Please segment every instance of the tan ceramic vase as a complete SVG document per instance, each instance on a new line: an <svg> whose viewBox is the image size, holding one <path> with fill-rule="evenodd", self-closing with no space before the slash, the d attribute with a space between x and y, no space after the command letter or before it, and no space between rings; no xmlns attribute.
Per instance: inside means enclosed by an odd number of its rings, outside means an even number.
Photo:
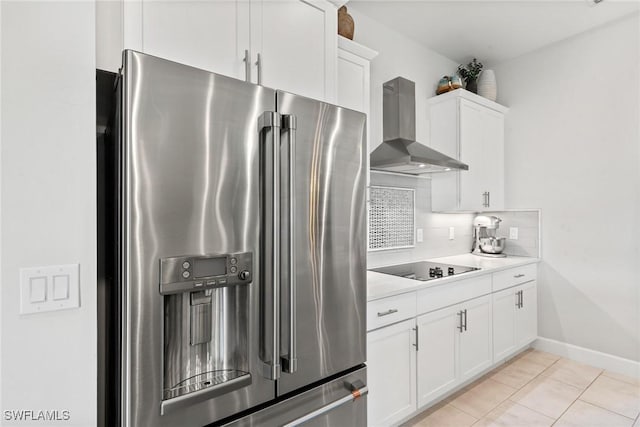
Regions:
<svg viewBox="0 0 640 427"><path fill-rule="evenodd" d="M354 21L352 17L348 14L346 6L341 6L338 11L338 34L353 41L354 31Z"/></svg>

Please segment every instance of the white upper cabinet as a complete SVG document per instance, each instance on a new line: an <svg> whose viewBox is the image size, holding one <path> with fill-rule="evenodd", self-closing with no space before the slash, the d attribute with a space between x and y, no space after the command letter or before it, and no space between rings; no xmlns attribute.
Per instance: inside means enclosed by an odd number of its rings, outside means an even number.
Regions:
<svg viewBox="0 0 640 427"><path fill-rule="evenodd" d="M145 53L169 59L192 66L241 79L245 79L244 50L249 48L249 16L250 8L249 3L240 1L178 1L144 0L141 4L140 23L141 41L125 37L125 47L128 42L140 44L139 48Z"/></svg>
<svg viewBox="0 0 640 427"><path fill-rule="evenodd" d="M456 90L430 99L430 143L432 147L467 164L470 170L432 175L432 205L434 211L474 211L497 210L504 208L504 118L507 108L484 98L464 90Z"/></svg>
<svg viewBox="0 0 640 427"><path fill-rule="evenodd" d="M376 51L338 35L337 80L337 104L340 106L362 112L367 115L367 125L366 134L368 153L370 152L370 93L370 63L378 54ZM369 171L369 157L367 154L366 159L367 165L366 170ZM369 174L367 174L367 188L369 185Z"/></svg>
<svg viewBox="0 0 640 427"><path fill-rule="evenodd" d="M254 61L258 61L257 55L260 55L260 67L255 71L262 74L261 84L305 96L335 103L336 89L337 43L337 12L335 6L325 1L279 0L281 1L266 0L251 2L252 30L251 48Z"/></svg>
<svg viewBox="0 0 640 427"><path fill-rule="evenodd" d="M337 41L337 27L336 6L324 0L203 0L199 1L161 0L128 0L123 3L123 18L124 48L133 49L225 75L329 102L335 102L336 96Z"/></svg>
<svg viewBox="0 0 640 427"><path fill-rule="evenodd" d="M338 36L337 86L338 86L337 102L340 106L362 112L369 115L370 107L370 62L379 54L375 51L341 36Z"/></svg>

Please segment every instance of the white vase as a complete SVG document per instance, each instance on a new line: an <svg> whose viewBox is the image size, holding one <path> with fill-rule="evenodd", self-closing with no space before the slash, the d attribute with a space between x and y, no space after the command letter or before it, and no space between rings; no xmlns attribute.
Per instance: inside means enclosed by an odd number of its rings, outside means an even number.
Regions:
<svg viewBox="0 0 640 427"><path fill-rule="evenodd" d="M477 82L477 94L493 101L496 101L497 97L497 86L495 74L493 70L488 69L481 72Z"/></svg>

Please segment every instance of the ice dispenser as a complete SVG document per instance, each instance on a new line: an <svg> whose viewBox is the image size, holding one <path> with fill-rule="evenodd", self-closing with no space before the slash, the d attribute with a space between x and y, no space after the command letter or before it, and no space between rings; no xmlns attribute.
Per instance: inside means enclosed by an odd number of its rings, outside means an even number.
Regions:
<svg viewBox="0 0 640 427"><path fill-rule="evenodd" d="M162 415L178 407L183 407L227 393L250 384L252 375L248 372L248 353L249 287L253 277L252 253L235 253L220 255L171 257L160 260L160 289L164 302L164 358Z"/></svg>

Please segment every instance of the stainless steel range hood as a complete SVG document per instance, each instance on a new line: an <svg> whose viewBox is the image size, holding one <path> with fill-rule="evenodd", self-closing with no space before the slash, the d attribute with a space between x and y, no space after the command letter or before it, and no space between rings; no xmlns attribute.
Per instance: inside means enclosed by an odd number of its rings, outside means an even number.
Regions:
<svg viewBox="0 0 640 427"><path fill-rule="evenodd" d="M454 170L469 170L467 165L416 141L415 90L415 83L402 77L398 77L383 84L383 135L384 141L370 154L370 169L417 175L426 173L443 172Z"/></svg>

